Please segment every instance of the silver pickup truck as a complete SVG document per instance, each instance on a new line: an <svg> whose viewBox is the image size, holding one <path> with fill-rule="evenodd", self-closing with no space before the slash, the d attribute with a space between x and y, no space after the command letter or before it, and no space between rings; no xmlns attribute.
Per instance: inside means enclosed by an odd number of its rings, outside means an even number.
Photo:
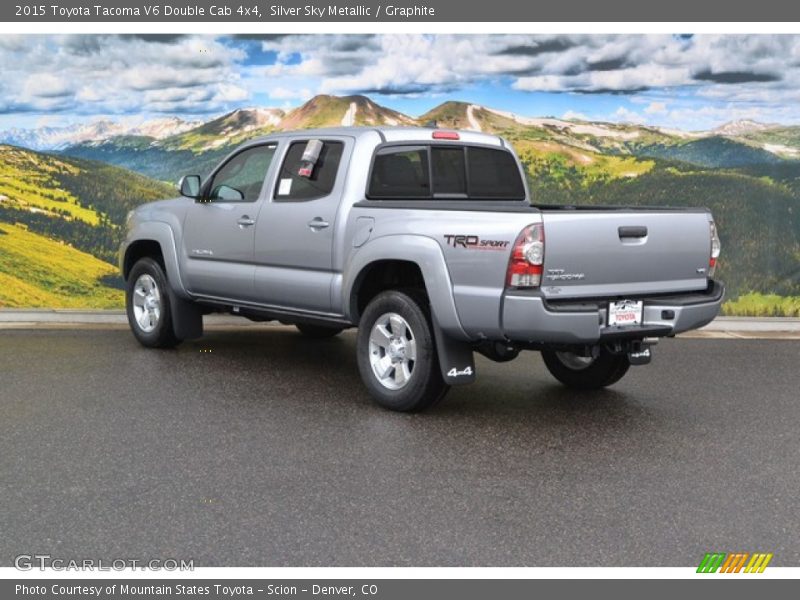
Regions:
<svg viewBox="0 0 800 600"><path fill-rule="evenodd" d="M273 320L295 325L302 334L316 338L334 336L346 328L357 327L357 360L362 380L378 404L397 411L422 410L442 398L451 385L470 383L475 377L474 351L496 361L512 360L523 350L540 351L547 369L563 384L578 389L596 389L616 383L632 365L648 363L657 339L706 325L719 313L724 287L713 278L720 245L712 215L705 209L546 206L531 203L522 167L508 142L499 137L474 132L390 127L322 129L280 133L248 142L229 155L204 181L191 174L180 181L181 198L142 205L130 213L119 262L126 285L127 314L133 334L144 346L164 348L202 335L202 315L219 310L261 321Z"/></svg>

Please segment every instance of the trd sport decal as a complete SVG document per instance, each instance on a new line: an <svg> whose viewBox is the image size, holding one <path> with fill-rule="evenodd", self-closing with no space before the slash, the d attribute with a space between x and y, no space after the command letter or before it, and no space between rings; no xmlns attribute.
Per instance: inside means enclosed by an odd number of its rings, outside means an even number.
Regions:
<svg viewBox="0 0 800 600"><path fill-rule="evenodd" d="M461 235L445 234L444 238L447 244L455 248L462 247L467 249L482 250L505 250L511 242L506 241L482 239L476 235Z"/></svg>

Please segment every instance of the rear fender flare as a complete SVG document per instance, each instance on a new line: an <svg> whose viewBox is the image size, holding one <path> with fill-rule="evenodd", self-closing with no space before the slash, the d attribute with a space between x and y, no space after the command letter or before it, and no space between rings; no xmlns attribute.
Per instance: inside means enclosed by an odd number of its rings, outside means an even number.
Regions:
<svg viewBox="0 0 800 600"><path fill-rule="evenodd" d="M414 263L420 268L426 288L434 321L443 334L455 340L469 341L469 337L462 328L455 304L451 279L443 253L438 243L431 238L417 235L390 235L371 240L355 252L345 270L345 277L343 283L343 306L349 319L354 322L357 316L353 294L360 275L368 266L377 261L388 260L400 260Z"/></svg>

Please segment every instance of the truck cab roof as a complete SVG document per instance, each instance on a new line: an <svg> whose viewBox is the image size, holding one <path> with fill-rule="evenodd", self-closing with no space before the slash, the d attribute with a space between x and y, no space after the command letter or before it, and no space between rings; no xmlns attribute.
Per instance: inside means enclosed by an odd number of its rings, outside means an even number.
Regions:
<svg viewBox="0 0 800 600"><path fill-rule="evenodd" d="M390 142L411 142L452 141L501 147L508 147L501 137L495 135L472 131L425 127L404 127L382 126L375 127L365 126L351 126L349 127L335 127L277 132L252 141L256 142L284 138L300 138L334 136L347 136L357 138L377 135L381 141ZM458 134L458 140L438 139L434 138L435 132Z"/></svg>

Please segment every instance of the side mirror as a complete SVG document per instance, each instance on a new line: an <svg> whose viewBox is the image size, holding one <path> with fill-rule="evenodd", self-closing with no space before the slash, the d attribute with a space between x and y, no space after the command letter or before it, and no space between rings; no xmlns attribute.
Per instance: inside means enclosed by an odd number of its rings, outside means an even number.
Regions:
<svg viewBox="0 0 800 600"><path fill-rule="evenodd" d="M178 184L179 191L181 195L192 199L196 199L200 196L201 180L198 175L186 175L181 178Z"/></svg>

